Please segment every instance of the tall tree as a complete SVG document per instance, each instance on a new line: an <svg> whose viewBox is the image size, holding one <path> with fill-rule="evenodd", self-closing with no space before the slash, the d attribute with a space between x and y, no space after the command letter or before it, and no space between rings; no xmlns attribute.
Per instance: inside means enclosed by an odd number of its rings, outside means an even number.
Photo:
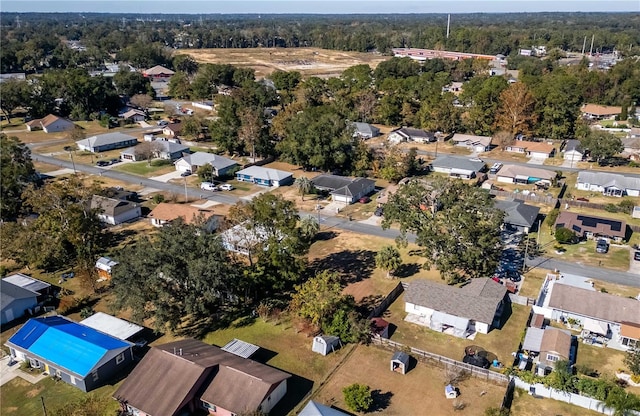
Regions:
<svg viewBox="0 0 640 416"><path fill-rule="evenodd" d="M231 97L223 96L219 98L217 107L218 119L210 123L209 130L212 138L220 150L232 153L241 151L241 144L238 138L238 133L242 122L237 114L238 108L238 103Z"/></svg>
<svg viewBox="0 0 640 416"><path fill-rule="evenodd" d="M408 232L416 233L416 242L422 249L422 254L427 260L427 266L435 265L441 273L442 278L452 282L457 282L469 277L477 277L488 276L495 270L502 252L502 242L500 238L500 229L504 213L494 209L489 193L459 181L450 181L445 178L436 178L428 184L415 180L403 185L389 200L385 207L385 214L382 226L387 229L394 223L398 223L403 237Z"/></svg>
<svg viewBox="0 0 640 416"><path fill-rule="evenodd" d="M25 80L8 79L1 83L0 84L0 97L3 97L0 101L0 108L4 113L8 121L10 119L13 111L20 106L25 104L28 93L28 86Z"/></svg>
<svg viewBox="0 0 640 416"><path fill-rule="evenodd" d="M15 136L8 137L4 134L0 134L0 170L1 174L0 187L0 219L5 220L15 218L20 212L23 200L22 195L28 184L35 180L35 170L32 162L30 149Z"/></svg>
<svg viewBox="0 0 640 416"><path fill-rule="evenodd" d="M295 286L295 291L292 296L290 307L298 316L308 320L314 325L320 328L326 323L344 300L339 277L337 274L325 270L301 284Z"/></svg>
<svg viewBox="0 0 640 416"><path fill-rule="evenodd" d="M146 319L153 319L153 327L159 331L169 330L177 334L194 335L203 333L232 316L236 305L234 300L238 294L239 268L228 256L218 237L202 231L197 225L187 225L179 221L169 226L163 227L155 238L143 238L134 245L122 250L118 253L119 267L114 270L111 282L115 300L114 306L119 309L130 310L134 319L140 322Z"/></svg>
<svg viewBox="0 0 640 416"><path fill-rule="evenodd" d="M613 156L623 151L624 147L620 138L604 131L592 130L586 137L580 140L582 147L588 150L591 158L599 161Z"/></svg>
<svg viewBox="0 0 640 416"><path fill-rule="evenodd" d="M246 108L241 111L240 116L241 124L238 130L238 138L242 141L244 149L249 152L255 163L256 155L256 143L258 143L263 135L264 127L263 113L260 109Z"/></svg>
<svg viewBox="0 0 640 416"><path fill-rule="evenodd" d="M496 125L497 129L507 131L513 136L520 134L528 136L532 133L532 129L535 123L534 107L535 101L526 84L521 82L517 82L512 84L500 94L500 106L496 115Z"/></svg>
<svg viewBox="0 0 640 416"><path fill-rule="evenodd" d="M375 258L376 266L382 269L387 271L387 278L390 278L391 273L400 267L402 263L400 253L397 248L391 245L384 246L376 255Z"/></svg>
<svg viewBox="0 0 640 416"><path fill-rule="evenodd" d="M304 176L299 176L301 177L296 178L295 183L294 183L297 189L301 196L302 201L304 201L304 195L310 192L313 188L313 184L308 178Z"/></svg>

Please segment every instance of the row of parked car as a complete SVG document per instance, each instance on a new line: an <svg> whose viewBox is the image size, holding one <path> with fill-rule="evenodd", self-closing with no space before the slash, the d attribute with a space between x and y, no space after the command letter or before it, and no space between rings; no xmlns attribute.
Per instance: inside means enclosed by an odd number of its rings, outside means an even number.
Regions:
<svg viewBox="0 0 640 416"><path fill-rule="evenodd" d="M112 158L114 159L106 160L100 160L96 162L96 165L100 167L102 167L112 165L120 162L122 161L118 158Z"/></svg>
<svg viewBox="0 0 640 416"><path fill-rule="evenodd" d="M202 182L201 184L201 188L202 190L215 191L230 191L234 189L234 187L233 186L229 184L225 184L217 185L213 183L209 182Z"/></svg>

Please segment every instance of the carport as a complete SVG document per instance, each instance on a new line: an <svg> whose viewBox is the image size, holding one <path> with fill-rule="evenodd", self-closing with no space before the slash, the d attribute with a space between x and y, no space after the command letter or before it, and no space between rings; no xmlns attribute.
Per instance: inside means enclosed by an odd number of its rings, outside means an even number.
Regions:
<svg viewBox="0 0 640 416"><path fill-rule="evenodd" d="M431 317L431 329L443 332L448 328L452 328L454 336L462 338L466 337L466 335L469 325L469 319L456 316L437 311L434 311Z"/></svg>

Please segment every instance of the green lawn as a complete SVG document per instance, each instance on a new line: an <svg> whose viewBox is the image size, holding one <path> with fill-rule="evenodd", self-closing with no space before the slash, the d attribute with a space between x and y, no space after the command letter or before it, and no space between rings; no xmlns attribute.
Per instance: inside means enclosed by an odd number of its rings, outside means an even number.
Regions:
<svg viewBox="0 0 640 416"><path fill-rule="evenodd" d="M169 165L153 166L153 162L150 166L145 160L140 162L122 163L112 169L124 172L142 176L156 176L171 172L175 170L175 167L173 165Z"/></svg>
<svg viewBox="0 0 640 416"><path fill-rule="evenodd" d="M434 331L422 326L404 321L406 314L404 310L404 302L401 297L393 303L385 315L386 319L398 327L390 339L400 343L458 360L462 359L464 355L464 347L471 345L477 345L497 355L498 359L505 365L510 365L512 360L511 353L516 351L523 335L530 309L522 305L513 304L511 314L507 321L501 329L494 329L487 334L476 334L475 340L468 340L459 338L446 334Z"/></svg>
<svg viewBox="0 0 640 416"><path fill-rule="evenodd" d="M55 381L48 376L34 385L20 378L15 378L0 388L0 412L3 416L14 415L18 416L27 415L42 415L42 397L49 413L69 403L76 402L84 398L88 394L62 381ZM104 399L105 407L103 415L114 415L119 408L119 403L111 398L118 385L107 385L88 393Z"/></svg>

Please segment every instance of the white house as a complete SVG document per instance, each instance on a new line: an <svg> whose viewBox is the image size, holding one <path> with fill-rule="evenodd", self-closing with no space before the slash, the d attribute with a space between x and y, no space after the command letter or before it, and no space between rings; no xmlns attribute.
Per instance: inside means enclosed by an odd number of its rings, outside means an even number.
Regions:
<svg viewBox="0 0 640 416"><path fill-rule="evenodd" d="M627 196L637 197L640 196L640 178L623 176L625 175L601 172L579 171L576 187L581 190L599 192L606 196L614 196L618 197Z"/></svg>
<svg viewBox="0 0 640 416"><path fill-rule="evenodd" d="M542 181L550 183L556 175L556 172L538 168L533 168L528 166L516 165L510 165L506 164L496 173L496 181L504 183L511 183L530 184Z"/></svg>
<svg viewBox="0 0 640 416"><path fill-rule="evenodd" d="M429 132L419 129L404 127L403 128L397 129L393 131L387 136L387 140L392 143L396 144L402 142L413 142L424 143L437 141L434 133Z"/></svg>
<svg viewBox="0 0 640 416"><path fill-rule="evenodd" d="M352 178L328 174L322 174L310 180L315 188L321 190L330 191L333 201L342 202L346 204L351 204L357 201L361 198L372 193L375 189L375 181L365 178Z"/></svg>
<svg viewBox="0 0 640 416"><path fill-rule="evenodd" d="M104 223L112 225L116 225L138 218L142 215L140 205L129 201L94 195L91 201L91 208L98 210L98 218Z"/></svg>
<svg viewBox="0 0 640 416"><path fill-rule="evenodd" d="M479 159L475 160L467 158L444 155L439 157L431 163L431 169L436 172L448 174L449 176L464 179L471 179L476 177L478 173L485 169L485 163Z"/></svg>
<svg viewBox="0 0 640 416"><path fill-rule="evenodd" d="M122 118L126 120L130 120L134 122L138 122L143 121L147 118L145 112L137 109L131 109L121 115Z"/></svg>
<svg viewBox="0 0 640 416"><path fill-rule="evenodd" d="M506 292L506 287L488 278L477 278L460 288L425 280L418 280L410 282L404 294L405 310L409 315L404 320L428 327L433 330L440 332L446 332L457 337L464 338L477 332L487 334L492 327L500 327Z"/></svg>
<svg viewBox="0 0 640 416"><path fill-rule="evenodd" d="M222 216L215 214L213 210L199 208L185 204L163 203L157 205L148 215L153 226L157 227L161 227L169 225L180 217L185 224L195 224L201 219L204 223L203 228L211 233L218 228L222 220Z"/></svg>
<svg viewBox="0 0 640 416"><path fill-rule="evenodd" d="M555 149L553 145L548 143L542 142L537 142L520 140L516 140L510 145L505 147L506 152L518 153L522 153L532 158L539 159L545 159L554 155Z"/></svg>
<svg viewBox="0 0 640 416"><path fill-rule="evenodd" d="M52 133L57 132L68 131L72 130L76 127L74 123L66 119L50 114L45 117L41 119L32 120L26 123L27 131L42 130L46 133Z"/></svg>
<svg viewBox="0 0 640 416"><path fill-rule="evenodd" d="M352 137L357 137L363 139L370 139L376 137L380 135L380 129L370 124L361 122L354 122L352 124L355 130Z"/></svg>
<svg viewBox="0 0 640 416"><path fill-rule="evenodd" d="M236 172L236 179L239 181L250 182L259 185L277 187L293 183L293 175L292 173L275 169L262 167L261 166L254 165Z"/></svg>
<svg viewBox="0 0 640 416"><path fill-rule="evenodd" d="M464 147L478 153L483 152L489 151L491 147L492 137L484 136L480 136L463 134L455 133L451 139L452 143L456 146Z"/></svg>
<svg viewBox="0 0 640 416"><path fill-rule="evenodd" d="M78 148L83 151L87 151L96 153L121 148L132 146L135 146L138 142L136 138L132 136L118 132L115 132L92 136L86 139L80 140L76 142Z"/></svg>
<svg viewBox="0 0 640 416"><path fill-rule="evenodd" d="M564 160L569 161L576 163L582 161L585 155L584 150L583 150L579 140L567 140L564 147L563 152L563 156Z"/></svg>
<svg viewBox="0 0 640 416"><path fill-rule="evenodd" d="M190 171L194 173L201 167L207 165L207 164L211 166L213 172L213 176L223 176L234 170L232 169L239 165L234 160L215 154L203 152L197 152L185 156L175 162L176 170L181 172Z"/></svg>

